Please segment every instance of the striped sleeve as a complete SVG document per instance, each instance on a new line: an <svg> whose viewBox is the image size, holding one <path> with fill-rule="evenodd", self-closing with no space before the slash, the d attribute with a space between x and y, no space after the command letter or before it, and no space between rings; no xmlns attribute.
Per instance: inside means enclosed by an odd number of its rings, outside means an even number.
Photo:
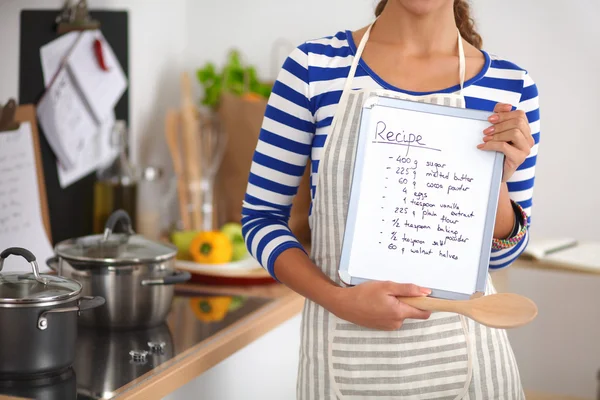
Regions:
<svg viewBox="0 0 600 400"><path fill-rule="evenodd" d="M519 104L516 108L525 112L528 120L531 132L535 142L530 154L513 175L507 183L509 195L523 222L522 228L517 235L502 243L506 244L501 246L495 241L492 251L489 265L491 269L500 269L508 266L516 260L524 251L529 241L529 229L531 222L531 215L536 163L540 138L540 118L538 94L537 86L527 72L524 77L524 84Z"/></svg>
<svg viewBox="0 0 600 400"><path fill-rule="evenodd" d="M257 145L254 153L242 210L242 229L248 251L275 279L274 266L276 258L285 250L295 247L304 250L290 229L288 224L293 199L296 194L308 160L316 127L310 104L308 58L305 45L301 45L294 50L285 61L274 84L267 106Z"/></svg>

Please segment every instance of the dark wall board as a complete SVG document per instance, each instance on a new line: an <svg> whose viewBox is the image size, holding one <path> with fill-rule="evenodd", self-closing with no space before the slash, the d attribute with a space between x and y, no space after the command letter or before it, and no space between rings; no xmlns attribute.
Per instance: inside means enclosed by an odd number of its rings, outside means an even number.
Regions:
<svg viewBox="0 0 600 400"><path fill-rule="evenodd" d="M56 166L56 159L40 126L40 143L47 195L53 243L66 239L91 234L93 225L93 193L96 175L93 173L64 189L60 187ZM40 57L40 47L59 37L55 29L55 20L60 10L22 10L20 18L20 54L19 77L19 104L36 104L44 91L44 85ZM129 75L128 38L128 11L107 11L90 9L90 15L100 22L102 33L112 48L131 84ZM127 90L115 107L116 118L129 122L129 90Z"/></svg>

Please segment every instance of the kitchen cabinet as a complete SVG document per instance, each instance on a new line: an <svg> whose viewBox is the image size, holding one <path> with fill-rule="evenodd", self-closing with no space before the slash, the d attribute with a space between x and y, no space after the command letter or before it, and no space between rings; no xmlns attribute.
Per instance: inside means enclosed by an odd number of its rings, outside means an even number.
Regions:
<svg viewBox="0 0 600 400"><path fill-rule="evenodd" d="M172 308L165 324L146 330L113 332L81 329L76 347L76 361L67 380L10 382L0 381L0 400L5 396L20 396L28 398L93 399L146 400L198 398L198 393L211 393L201 398L239 399L239 386L245 395L257 393L261 399L294 398L300 334L300 313L304 302L303 298L281 285L273 284L250 287L220 287L186 283L177 286ZM43 383L43 390L58 392L68 384L69 395L61 393L59 397L45 397L40 393L31 393L31 387ZM131 358L132 351L138 355L136 359Z"/></svg>
<svg viewBox="0 0 600 400"><path fill-rule="evenodd" d="M295 398L296 376L300 342L300 314L297 315L207 371L197 378L164 398L163 400L186 400L197 398L227 400L252 399L271 400L291 399Z"/></svg>
<svg viewBox="0 0 600 400"><path fill-rule="evenodd" d="M509 268L492 273L492 277L498 291L508 291L528 296L537 304L539 312L537 318L530 324L521 328L507 331L519 366L521 378L525 389L534 392L546 393L547 399L595 399L597 395L598 381L597 374L600 369L600 354L598 342L600 335L600 312L598 306L600 302L600 273L585 272L566 266L547 265L542 262L534 262L519 260Z"/></svg>

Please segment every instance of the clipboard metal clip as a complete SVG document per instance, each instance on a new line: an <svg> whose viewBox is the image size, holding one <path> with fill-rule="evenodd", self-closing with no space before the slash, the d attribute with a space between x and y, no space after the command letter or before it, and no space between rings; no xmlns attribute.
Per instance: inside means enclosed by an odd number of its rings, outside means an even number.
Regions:
<svg viewBox="0 0 600 400"><path fill-rule="evenodd" d="M86 0L77 0L73 5L71 0L65 0L63 8L60 14L56 17L57 32L60 34L72 31L94 30L99 29L100 25L99 21L93 20L90 16Z"/></svg>
<svg viewBox="0 0 600 400"><path fill-rule="evenodd" d="M15 117L17 106L15 99L10 99L5 106L0 106L0 132L6 131L10 131L18 129L20 125L19 123L15 121Z"/></svg>

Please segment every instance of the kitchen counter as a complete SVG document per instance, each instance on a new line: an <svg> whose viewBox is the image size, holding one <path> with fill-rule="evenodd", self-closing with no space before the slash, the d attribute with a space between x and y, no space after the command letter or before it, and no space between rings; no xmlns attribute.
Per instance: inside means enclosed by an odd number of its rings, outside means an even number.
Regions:
<svg viewBox="0 0 600 400"><path fill-rule="evenodd" d="M598 268L584 267L580 265L563 262L554 261L538 260L524 258L520 258L511 266L513 267L538 269L547 270L585 274L598 275L600 274L600 269Z"/></svg>
<svg viewBox="0 0 600 400"><path fill-rule="evenodd" d="M559 273L576 274L580 276L590 275L588 276L600 275L600 269L590 268L585 268L579 265L546 260L537 260L526 257L520 257L508 268L491 271L491 275L495 286L498 291L508 291L509 282L509 275L512 270L517 269L523 270L542 271L554 272Z"/></svg>
<svg viewBox="0 0 600 400"><path fill-rule="evenodd" d="M301 312L304 299L280 284L242 287L224 287L195 284L177 285L172 308L165 324L147 330L120 332L109 332L80 327L77 346L77 357L73 368L56 377L32 383L22 382L0 382L0 400L15 399L7 396L38 397L42 390L66 390L72 397L60 396L61 400L118 399L137 400L160 399L182 386L271 330ZM233 300L236 306L224 315L215 312L203 313L198 310L206 299L212 299L214 311L226 306ZM132 360L130 350L149 351L144 360ZM164 344L163 350L158 347L151 351L148 342Z"/></svg>

